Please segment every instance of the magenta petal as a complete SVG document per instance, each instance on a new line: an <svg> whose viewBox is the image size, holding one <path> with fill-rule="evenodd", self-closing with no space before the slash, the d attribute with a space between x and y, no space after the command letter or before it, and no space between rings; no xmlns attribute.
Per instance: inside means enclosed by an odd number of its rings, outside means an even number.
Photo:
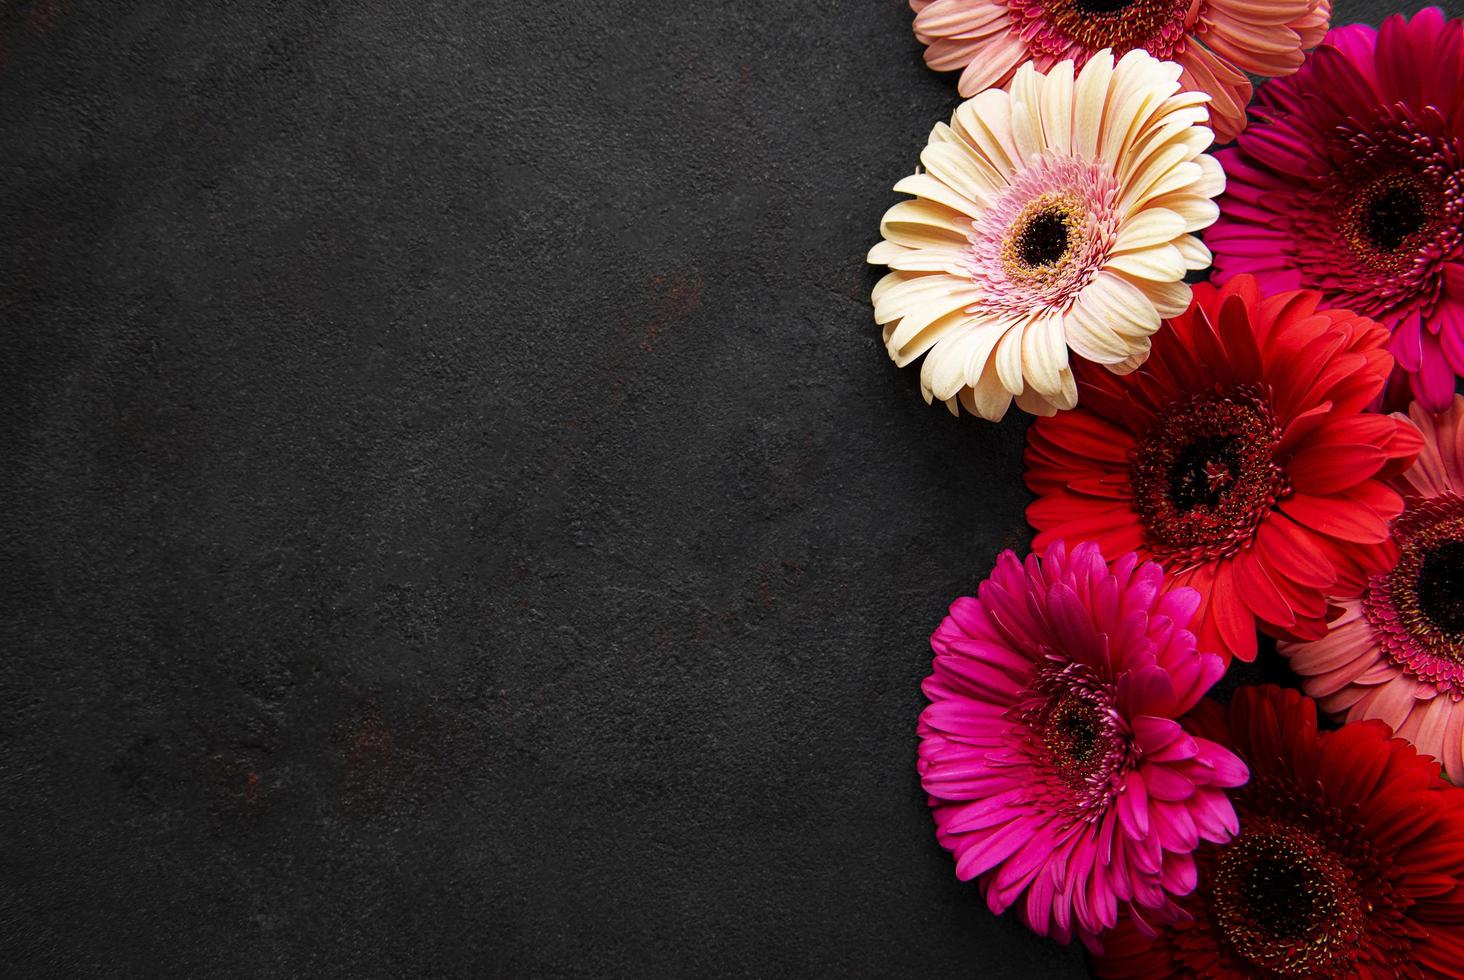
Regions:
<svg viewBox="0 0 1464 980"><path fill-rule="evenodd" d="M1194 890L1197 884L1197 872L1193 857L1187 853L1179 854L1171 853L1165 855L1162 873L1162 881L1165 888L1172 894L1185 895Z"/></svg>
<svg viewBox="0 0 1464 980"><path fill-rule="evenodd" d="M1120 814L1123 819L1124 832L1130 839L1137 840L1146 837L1150 831L1148 795L1144 780L1136 770L1127 775L1125 785L1119 797Z"/></svg>
<svg viewBox="0 0 1464 980"><path fill-rule="evenodd" d="M1194 793L1195 787L1191 781L1164 764L1145 764L1140 769L1150 796L1160 800L1177 801L1186 799Z"/></svg>
<svg viewBox="0 0 1464 980"><path fill-rule="evenodd" d="M1442 351L1438 338L1426 332L1422 336L1422 360L1419 370L1410 374L1411 387L1421 406L1429 412L1440 413L1446 410L1452 401L1455 387L1455 376Z"/></svg>

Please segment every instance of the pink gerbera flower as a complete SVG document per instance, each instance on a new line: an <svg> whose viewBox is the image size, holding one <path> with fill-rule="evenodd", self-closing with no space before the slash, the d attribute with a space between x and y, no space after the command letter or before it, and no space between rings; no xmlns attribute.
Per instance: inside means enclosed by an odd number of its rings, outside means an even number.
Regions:
<svg viewBox="0 0 1464 980"><path fill-rule="evenodd" d="M1377 31L1361 24L1335 30L1294 77L1262 86L1255 105L1256 121L1233 149L1220 153L1229 180L1220 220L1205 238L1215 255L1215 279L1221 283L1240 273L1254 273L1270 291L1306 288L1321 290L1327 302L1371 317L1393 330L1391 347L1417 398L1431 411L1443 411L1455 391L1455 374L1464 373L1464 24L1431 7L1407 21L1394 15Z"/></svg>
<svg viewBox="0 0 1464 980"><path fill-rule="evenodd" d="M1296 672L1306 677L1304 688L1330 712L1347 720L1381 719L1421 751L1440 760L1452 781L1464 783L1464 398L1456 395L1448 411L1432 416L1415 403L1409 414L1424 436L1424 447L1414 467L1394 482L1404 495L1405 511L1393 522L1391 540L1384 546L1385 570L1333 601L1336 609L1327 637L1310 643L1284 643L1279 646Z"/></svg>
<svg viewBox="0 0 1464 980"><path fill-rule="evenodd" d="M1224 842L1237 830L1235 815L1223 789L1245 783L1247 768L1226 748L1185 734L1175 719L1193 707L1225 669L1218 655L1197 652L1195 636L1186 630L1200 599L1192 589L1164 590L1161 567L1128 554L1110 566L1091 542L1068 552L1060 541L1022 562L1006 551L975 597L958 598L932 639L934 666L922 689L932 702L920 718L919 772L930 798L940 842L955 854L957 876L978 879L993 913L1012 907L1034 931L1066 941L1075 933L1090 943L1125 910L1163 918L1172 911L1171 897L1188 893L1197 881L1191 853L1201 841Z"/></svg>
<svg viewBox="0 0 1464 980"><path fill-rule="evenodd" d="M1245 72L1264 77L1288 76L1303 64L1303 52L1320 43L1330 21L1332 0L911 0L917 39L927 46L925 60L933 70L962 70L958 88L968 98L990 87L1006 84L1020 65L1030 60L1044 73L1060 61L1072 59L1080 69L1090 56L1106 48L1118 55L1140 48L1162 60L1177 62L1183 69L1183 88L1210 94L1213 126L1220 142L1232 140L1245 126L1245 110L1253 89Z"/></svg>

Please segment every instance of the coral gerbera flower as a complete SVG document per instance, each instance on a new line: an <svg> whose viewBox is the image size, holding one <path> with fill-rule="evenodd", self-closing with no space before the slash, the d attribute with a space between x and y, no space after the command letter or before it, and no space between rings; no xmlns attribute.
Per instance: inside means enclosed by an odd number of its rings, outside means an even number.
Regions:
<svg viewBox="0 0 1464 980"><path fill-rule="evenodd" d="M1194 287L1194 305L1157 334L1150 360L1141 370L1121 378L1100 370L1080 369L1081 408L1037 423L1029 429L1026 481L1039 498L1027 508L1039 547L1052 539L1095 539L1110 553L1132 550L1161 562L1174 582L1200 590L1206 605L1196 629L1202 648L1252 661L1256 653L1256 623L1277 636L1316 640L1326 632L1326 598L1341 578L1356 579L1381 566L1377 546L1388 539L1388 522L1402 510L1402 498L1384 482L1411 464L1422 442L1408 422L1364 412L1383 388L1393 364L1383 327L1343 310L1318 310L1319 294L1304 291L1263 298L1252 277L1240 277L1219 290L1207 283Z"/></svg>
<svg viewBox="0 0 1464 980"><path fill-rule="evenodd" d="M1316 288L1332 303L1377 319L1394 332L1392 349L1415 394L1431 412L1445 410L1455 390L1455 374L1464 374L1464 24L1431 7L1408 21L1395 14L1378 31L1360 24L1334 31L1294 77L1264 85L1255 104L1256 121L1235 147L1219 154L1230 179L1221 219L1206 239L1215 254L1216 282L1240 273L1255 273L1267 289Z"/></svg>
<svg viewBox="0 0 1464 980"><path fill-rule="evenodd" d="M1122 371L1143 358L1162 317L1179 313L1188 301L1185 271L1207 267L1210 254L1191 233L1214 222L1223 179L1216 161L1202 152L1211 142L1201 95L1179 92L1176 69L1139 51L1115 64L1107 52L1094 57L1075 80L1072 63L1060 63L1046 77L1028 66L1016 74L1010 92L992 89L958 107L949 126L937 124L921 157L926 171L901 180L894 189L916 196L890 208L880 225L884 239L869 252L869 262L892 267L873 291L875 314L890 355L901 367L926 354L921 376L923 395L998 421L1015 397L1023 410L1045 414L1072 406L1076 398L1068 351Z"/></svg>
<svg viewBox="0 0 1464 980"><path fill-rule="evenodd" d="M1161 912L1195 884L1190 853L1201 840L1225 841L1237 827L1224 788L1243 784L1247 772L1229 751L1185 734L1174 719L1194 706L1224 670L1220 657L1196 651L1195 637L1185 629L1200 600L1191 589L1164 591L1162 569L1131 554L1109 566L1091 542L1068 552L1060 542L1022 563L1008 550L974 597L959 598L933 637L934 665L922 688L931 702L920 718L919 771L933 810L939 842L955 854L958 877L978 879L993 913L1015 905L1021 918L1036 932L1066 940L1075 932L1089 942L1129 904Z"/></svg>
<svg viewBox="0 0 1464 980"><path fill-rule="evenodd" d="M1187 916L1159 927L1127 917L1103 939L1103 953L1091 958L1095 974L1107 978L1219 978L1292 977L1411 978L1464 976L1464 790L1443 783L1435 766L1374 721L1318 733L1315 705L1298 693L1266 686L1239 689L1227 710L1208 700L1185 723L1190 733L1232 747L1251 768L1250 784L1232 794L1241 830L1227 845L1201 847L1196 853L1198 887L1179 903Z"/></svg>
<svg viewBox="0 0 1464 980"><path fill-rule="evenodd" d="M1303 52L1319 44L1330 20L1332 0L997 0L911 0L916 38L927 47L924 59L933 70L962 70L957 88L967 98L989 87L1006 83L1021 64L1031 59L1042 71L1063 60L1074 60L1080 67L1099 50L1110 49L1120 54L1139 49L1182 66L1182 87L1210 94L1216 134L1223 143L1232 139L1245 127L1245 108L1253 91L1246 72L1266 78L1292 74L1303 64Z"/></svg>
<svg viewBox="0 0 1464 980"><path fill-rule="evenodd" d="M1425 753L1439 759L1453 782L1464 782L1464 605L1464 397L1456 396L1449 411L1434 417L1415 404L1409 413L1425 439L1417 464L1394 483L1404 493L1405 511L1393 524L1391 541L1379 549L1386 558L1386 568L1359 585L1333 598L1334 612L1328 636L1310 643L1279 645L1294 670L1307 678L1303 687L1330 713L1350 721L1378 718Z"/></svg>

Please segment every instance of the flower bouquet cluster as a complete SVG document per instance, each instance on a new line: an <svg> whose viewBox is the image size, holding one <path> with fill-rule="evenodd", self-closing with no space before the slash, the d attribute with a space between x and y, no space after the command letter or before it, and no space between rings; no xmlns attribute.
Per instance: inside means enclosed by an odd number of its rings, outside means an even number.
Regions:
<svg viewBox="0 0 1464 980"><path fill-rule="evenodd" d="M1010 909L1036 933L1087 944L1094 973L1108 977L1218 976L1464 977L1464 613L1464 352L1464 23L1437 10L1329 30L1331 0L910 0L930 67L960 71L961 106L934 131L868 259L890 269L873 290L874 313L892 360L917 362L924 399L998 422L1013 406L1032 415L1025 461L1035 553L1002 555L974 597L958 598L935 633L917 767L943 844L998 914ZM1256 660L1259 633L1273 638L1304 693L1268 685L1240 686L1224 705L1208 695L1234 662Z"/></svg>

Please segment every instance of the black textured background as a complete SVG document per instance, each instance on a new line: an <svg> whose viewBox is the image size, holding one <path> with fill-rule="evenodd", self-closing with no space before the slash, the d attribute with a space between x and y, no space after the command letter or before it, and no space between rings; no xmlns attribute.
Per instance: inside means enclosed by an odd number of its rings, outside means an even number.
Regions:
<svg viewBox="0 0 1464 980"><path fill-rule="evenodd" d="M1025 545L1019 417L994 427L923 406L914 374L888 364L870 318L864 253L932 124L955 105L953 79L925 71L901 0L248 1L0 0L0 488L3 510L0 640L0 956L7 976L1067 976L1081 973L1080 957L990 915L936 844L912 767L927 637L951 597L974 586L1000 547ZM1338 0L1338 20L1375 19L1396 3Z"/></svg>

